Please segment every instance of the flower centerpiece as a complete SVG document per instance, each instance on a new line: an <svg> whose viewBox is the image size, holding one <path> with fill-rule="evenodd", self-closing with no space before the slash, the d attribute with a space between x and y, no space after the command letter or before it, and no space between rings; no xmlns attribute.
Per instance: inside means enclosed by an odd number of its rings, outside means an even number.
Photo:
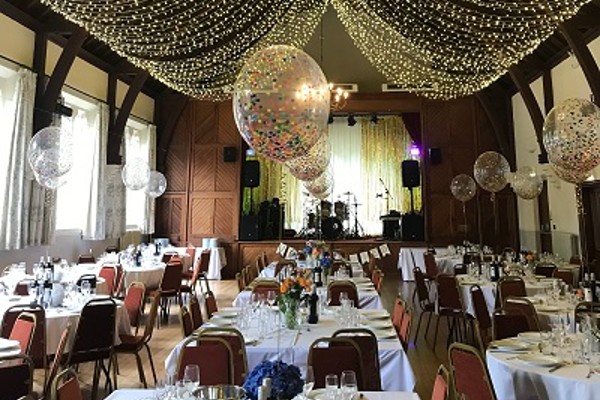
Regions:
<svg viewBox="0 0 600 400"><path fill-rule="evenodd" d="M280 293L278 297L279 310L283 313L285 325L288 329L293 329L297 328L297 315L298 307L301 301L305 301L308 297L311 290L311 281L306 276L301 274L301 275L286 278L280 285ZM302 274L309 272L305 270Z"/></svg>
<svg viewBox="0 0 600 400"><path fill-rule="evenodd" d="M304 251L308 256L312 256L315 260L319 260L323 256L325 252L329 252L329 247L325 241L309 240L306 244Z"/></svg>
<svg viewBox="0 0 600 400"><path fill-rule="evenodd" d="M271 393L267 396L273 399L291 399L303 391L303 382L299 368L293 365L289 365L281 361L263 361L255 367L246 379L243 386L248 397L252 400L257 400L258 393L258 389L262 384L264 378L271 378Z"/></svg>

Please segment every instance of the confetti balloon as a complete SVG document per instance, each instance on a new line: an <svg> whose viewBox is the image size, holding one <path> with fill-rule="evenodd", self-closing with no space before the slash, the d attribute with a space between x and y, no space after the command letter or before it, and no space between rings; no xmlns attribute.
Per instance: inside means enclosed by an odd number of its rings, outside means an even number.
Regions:
<svg viewBox="0 0 600 400"><path fill-rule="evenodd" d="M593 103L584 99L570 98L554 107L545 118L543 130L543 142L547 152L550 163L561 168L571 174L582 174L593 169L600 164L600 109Z"/></svg>
<svg viewBox="0 0 600 400"><path fill-rule="evenodd" d="M308 181L313 180L320 176L326 169L329 163L331 154L331 148L328 134L322 134L317 142L306 155L291 160L286 163L292 175L303 181Z"/></svg>
<svg viewBox="0 0 600 400"><path fill-rule="evenodd" d="M570 169L564 169L555 165L551 164L552 168L558 177L564 181L574 184L579 184L586 180L592 173L591 171L585 172L587 171L581 172Z"/></svg>
<svg viewBox="0 0 600 400"><path fill-rule="evenodd" d="M126 163L122 171L122 179L126 187L131 190L140 190L147 186L149 182L150 176L150 170L148 164L143 160L139 158L135 158Z"/></svg>
<svg viewBox="0 0 600 400"><path fill-rule="evenodd" d="M501 191L507 184L506 174L511 170L508 162L503 155L493 151L489 151L481 154L474 163L474 176L476 181L484 190L495 193Z"/></svg>
<svg viewBox="0 0 600 400"><path fill-rule="evenodd" d="M462 202L466 202L472 199L476 195L477 187L475 181L469 175L463 174L459 174L452 179L450 187L451 191L455 198Z"/></svg>
<svg viewBox="0 0 600 400"><path fill-rule="evenodd" d="M326 170L323 174L314 180L310 181L305 181L304 185L308 192L314 195L315 194L323 193L331 189L333 183L330 171Z"/></svg>
<svg viewBox="0 0 600 400"><path fill-rule="evenodd" d="M167 181L165 176L161 173L157 171L151 171L149 181L145 188L145 193L149 196L153 198L157 198L161 196L166 191L167 185Z"/></svg>
<svg viewBox="0 0 600 400"><path fill-rule="evenodd" d="M72 136L68 133L61 131L59 127L51 126L42 129L35 134L29 143L28 152L28 160L31 167L35 174L47 178L57 178L66 174L72 168L73 160L73 145Z"/></svg>
<svg viewBox="0 0 600 400"><path fill-rule="evenodd" d="M518 169L511 177L510 183L515 193L520 197L527 200L535 199L541 192L543 187L543 180L532 167L526 166Z"/></svg>
<svg viewBox="0 0 600 400"><path fill-rule="evenodd" d="M281 162L285 162L307 154L323 132L327 132L327 121L330 109L330 93L326 79L318 64L306 53L294 47L285 45L274 45L259 51L249 58L242 68L234 85L233 104L234 118L239 131L246 142L258 153L268 158Z"/></svg>

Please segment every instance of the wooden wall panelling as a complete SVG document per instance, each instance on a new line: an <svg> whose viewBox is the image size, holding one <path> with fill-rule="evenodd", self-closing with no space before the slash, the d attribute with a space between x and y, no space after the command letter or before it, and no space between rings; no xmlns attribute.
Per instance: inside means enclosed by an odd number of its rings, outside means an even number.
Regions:
<svg viewBox="0 0 600 400"><path fill-rule="evenodd" d="M187 207L186 195L166 193L157 199L155 212L156 218L156 236L170 238L173 243L185 245L187 239L185 235Z"/></svg>

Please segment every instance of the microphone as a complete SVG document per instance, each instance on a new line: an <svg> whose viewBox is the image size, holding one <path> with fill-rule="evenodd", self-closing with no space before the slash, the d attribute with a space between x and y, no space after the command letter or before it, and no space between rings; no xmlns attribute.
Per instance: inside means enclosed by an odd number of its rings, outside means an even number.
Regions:
<svg viewBox="0 0 600 400"><path fill-rule="evenodd" d="M383 185L385 186L385 184L381 177L380 176L379 180L382 184Z"/></svg>

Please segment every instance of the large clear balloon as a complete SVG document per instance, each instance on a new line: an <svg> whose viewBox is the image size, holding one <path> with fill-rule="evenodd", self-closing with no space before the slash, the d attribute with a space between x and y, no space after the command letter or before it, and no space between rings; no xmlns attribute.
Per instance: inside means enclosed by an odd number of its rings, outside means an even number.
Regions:
<svg viewBox="0 0 600 400"><path fill-rule="evenodd" d="M459 174L452 179L450 186L451 191L455 198L462 202L466 202L470 200L475 196L477 189L476 183L469 175L463 174Z"/></svg>
<svg viewBox="0 0 600 400"><path fill-rule="evenodd" d="M564 181L574 184L579 184L585 181L592 173L591 171L588 172L584 171L582 172L571 169L564 169L555 165L551 164L552 168L558 177Z"/></svg>
<svg viewBox="0 0 600 400"><path fill-rule="evenodd" d="M328 191L332 188L333 182L331 174L329 170L326 170L323 174L314 180L304 182L305 187L310 194L316 195L314 194L324 193Z"/></svg>
<svg viewBox="0 0 600 400"><path fill-rule="evenodd" d="M550 163L561 168L571 174L581 174L590 171L600 164L600 109L593 103L585 99L571 98L560 103L551 110L545 118L543 132L543 142L547 152Z"/></svg>
<svg viewBox="0 0 600 400"><path fill-rule="evenodd" d="M485 190L494 193L501 191L507 184L506 174L511 170L508 162L504 156L494 151L489 151L481 154L474 163L474 177L478 184Z"/></svg>
<svg viewBox="0 0 600 400"><path fill-rule="evenodd" d="M234 87L233 102L234 118L239 131L244 139L256 152L276 161L285 162L306 154L316 142L322 133L327 131L327 121L330 109L330 93L326 79L318 64L306 53L294 47L285 45L274 45L257 52L246 61L239 74Z"/></svg>
<svg viewBox="0 0 600 400"><path fill-rule="evenodd" d="M73 164L73 142L72 137L69 133L61 131L59 127L51 126L42 129L35 134L29 143L28 152L28 161L34 173L42 177L51 178L57 178L62 176L69 172Z"/></svg>
<svg viewBox="0 0 600 400"><path fill-rule="evenodd" d="M535 199L541 192L543 187L543 179L532 167L526 166L518 169L512 176L510 183L515 193L521 198L529 200Z"/></svg>
<svg viewBox="0 0 600 400"><path fill-rule="evenodd" d="M147 163L143 160L139 158L133 158L132 160L128 161L123 168L122 173L122 179L126 187L131 190L140 190L144 188L149 183L150 175L150 169Z"/></svg>
<svg viewBox="0 0 600 400"><path fill-rule="evenodd" d="M157 198L161 196L166 191L167 185L167 181L165 176L161 173L157 171L151 171L149 181L145 188L145 193L149 196L153 198Z"/></svg>
<svg viewBox="0 0 600 400"><path fill-rule="evenodd" d="M326 169L329 163L331 154L331 148L328 134L322 134L320 138L315 145L311 148L307 154L289 161L286 164L289 169L291 174L302 181L308 181L313 180L320 176Z"/></svg>
<svg viewBox="0 0 600 400"><path fill-rule="evenodd" d="M34 175L37 182L42 186L48 189L55 190L67 183L70 174L66 174L58 177L48 177L37 174L34 170Z"/></svg>

